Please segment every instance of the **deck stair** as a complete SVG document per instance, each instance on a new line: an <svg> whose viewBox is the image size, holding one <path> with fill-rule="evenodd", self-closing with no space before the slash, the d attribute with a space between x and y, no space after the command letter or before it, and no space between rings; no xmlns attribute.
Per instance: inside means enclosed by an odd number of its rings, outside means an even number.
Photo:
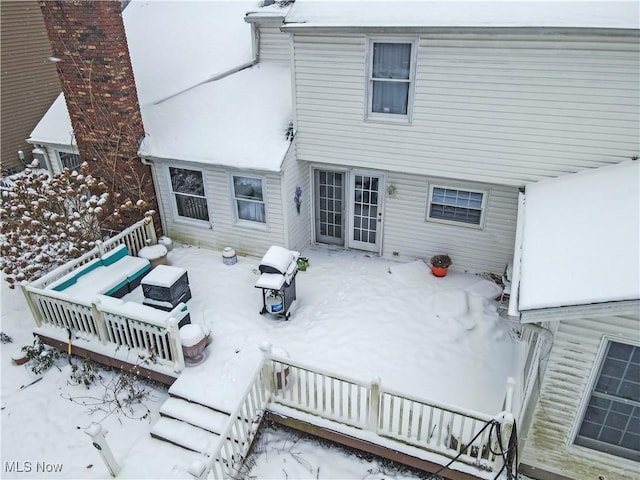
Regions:
<svg viewBox="0 0 640 480"><path fill-rule="evenodd" d="M204 405L175 396L170 396L160 408L160 417L152 427L151 432L152 437L172 443L188 450L200 453L210 452L220 440L220 433L224 431L230 418L230 413L221 411Z"/></svg>

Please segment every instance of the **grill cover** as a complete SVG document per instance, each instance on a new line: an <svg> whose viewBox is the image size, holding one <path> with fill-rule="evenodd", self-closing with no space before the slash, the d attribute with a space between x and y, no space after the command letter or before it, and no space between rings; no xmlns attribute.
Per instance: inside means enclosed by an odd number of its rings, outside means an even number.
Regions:
<svg viewBox="0 0 640 480"><path fill-rule="evenodd" d="M288 276L294 273L297 267L297 261L299 257L299 252L286 249L282 247L274 245L269 248L269 249L263 257L259 266L259 272L264 273L279 274L284 276Z"/></svg>

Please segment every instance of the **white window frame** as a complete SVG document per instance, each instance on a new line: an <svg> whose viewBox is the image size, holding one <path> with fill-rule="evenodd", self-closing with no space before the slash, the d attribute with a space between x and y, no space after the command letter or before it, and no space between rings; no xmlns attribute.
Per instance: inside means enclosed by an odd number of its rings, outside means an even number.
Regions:
<svg viewBox="0 0 640 480"><path fill-rule="evenodd" d="M369 37L367 38L365 87L366 93L365 120L395 123L411 123L412 119L415 90L415 84L417 57L418 40L416 36L406 37ZM373 112L373 85L374 81L382 81L373 79L373 61L374 43L388 43L411 44L410 67L409 78L406 80L396 79L388 81L401 82L405 82L409 84L409 88L407 102L407 113L403 115L391 113Z"/></svg>
<svg viewBox="0 0 640 480"><path fill-rule="evenodd" d="M266 229L268 222L267 180L265 176L254 175L238 172L228 174L229 181L230 199L232 206L235 224L241 226L247 226L262 229ZM255 180L260 180L262 188L262 201L236 197L234 177L240 177ZM255 203L260 203L264 205L264 222L240 218L237 201L240 200Z"/></svg>
<svg viewBox="0 0 640 480"><path fill-rule="evenodd" d="M640 348L640 343L627 339L605 335L602 339L598 352L594 361L592 371L586 386L584 394L576 416L569 442L574 448L587 449L590 451L595 451L614 456L622 461L627 461L636 462L637 460L632 459L627 456L621 456L613 452L606 452L602 449L598 448L598 443L602 443L604 446L609 444L605 442L601 442L597 440L587 441L591 445L586 445L583 443L576 443L580 431L591 399L601 373L609 348L612 343L622 343L633 347ZM623 400L623 403L631 403L627 400ZM615 451L616 446L612 446Z"/></svg>
<svg viewBox="0 0 640 480"><path fill-rule="evenodd" d="M165 170L169 192L171 199L172 214L175 221L186 222L201 225L210 225L212 221L211 211L209 207L205 171L201 169L188 166L171 164L173 165L165 165ZM204 196L196 195L190 195L199 198L204 198L207 209L208 220L195 218L187 216L180 216L176 199L176 193L173 189L173 185L171 175L171 168L193 171L201 173L203 185ZM176 192L181 195L189 195L181 192Z"/></svg>
<svg viewBox="0 0 640 480"><path fill-rule="evenodd" d="M61 150L55 149L56 155L60 167L60 171L62 171L66 168L69 168L70 172L78 169L82 163L79 153L71 151ZM78 160L78 164L72 167L68 167L64 165L62 156L71 155L77 156Z"/></svg>
<svg viewBox="0 0 640 480"><path fill-rule="evenodd" d="M489 190L481 190L457 186L438 184L433 184L429 186L426 213L426 221L431 222L440 223L471 228L478 229L483 229L484 227L489 194ZM480 194L482 194L482 203L479 209L471 207L459 206L461 208L465 208L473 210L480 210L480 220L478 224L440 218L431 216L431 207L433 203L440 204L439 202L433 202L433 195L435 187L437 188Z"/></svg>

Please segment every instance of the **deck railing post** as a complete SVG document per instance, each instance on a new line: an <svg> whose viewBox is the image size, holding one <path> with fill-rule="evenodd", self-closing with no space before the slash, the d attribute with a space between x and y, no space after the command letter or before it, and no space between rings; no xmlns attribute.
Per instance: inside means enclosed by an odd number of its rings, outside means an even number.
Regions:
<svg viewBox="0 0 640 480"><path fill-rule="evenodd" d="M104 249L104 245L102 241L100 240L96 240L95 245L96 243L96 247L98 250L98 256L101 257L103 256L105 252Z"/></svg>
<svg viewBox="0 0 640 480"><path fill-rule="evenodd" d="M262 351L264 356L263 363L263 368L264 376L266 380L265 385L270 396L272 394L276 391L275 389L272 359L271 360L272 347L271 343L267 342L263 342L260 346L260 350Z"/></svg>
<svg viewBox="0 0 640 480"><path fill-rule="evenodd" d="M85 429L85 433L90 436L93 442L93 445L98 451L108 469L111 476L116 477L120 471L120 467L113 454L106 440L105 436L107 433L99 423L93 423Z"/></svg>
<svg viewBox="0 0 640 480"><path fill-rule="evenodd" d="M91 303L91 307L92 313L94 318L99 339L104 346L109 342L104 316L100 308L100 299L94 299Z"/></svg>
<svg viewBox="0 0 640 480"><path fill-rule="evenodd" d="M503 410L509 412L513 412L513 398L515 390L516 382L513 377L508 377L507 380L505 398L503 404Z"/></svg>
<svg viewBox="0 0 640 480"><path fill-rule="evenodd" d="M178 373L185 369L185 364L182 346L180 338L178 325L179 321L172 317L167 320L167 327L169 334L169 341L170 347L174 361L174 371Z"/></svg>
<svg viewBox="0 0 640 480"><path fill-rule="evenodd" d="M27 282L22 282L20 286L25 297L28 306L36 323L37 327L41 327L43 322L40 313L36 307L30 292L27 287L28 286Z"/></svg>
<svg viewBox="0 0 640 480"><path fill-rule="evenodd" d="M379 423L379 415L380 395L380 391L381 381L380 377L375 377L371 382L369 390L369 430L375 433L377 432Z"/></svg>
<svg viewBox="0 0 640 480"><path fill-rule="evenodd" d="M152 216L146 216L145 219L146 220L145 225L145 234L146 240L149 244L153 245L157 243L157 238L153 218Z"/></svg>

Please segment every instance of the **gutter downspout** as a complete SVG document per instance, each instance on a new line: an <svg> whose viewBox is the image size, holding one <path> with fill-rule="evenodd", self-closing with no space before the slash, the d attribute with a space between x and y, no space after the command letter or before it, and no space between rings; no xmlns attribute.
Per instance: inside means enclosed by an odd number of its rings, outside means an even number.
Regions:
<svg viewBox="0 0 640 480"><path fill-rule="evenodd" d="M160 220L161 225L160 225L162 233L166 236L168 231L166 227L167 224L165 216L165 212L163 206L162 198L158 195L161 190L159 189L158 184L158 180L154 166L154 162L153 162L148 158L143 156L143 154L139 149L138 155L142 164L149 167L151 172L154 189L156 196L158 208L158 216Z"/></svg>

